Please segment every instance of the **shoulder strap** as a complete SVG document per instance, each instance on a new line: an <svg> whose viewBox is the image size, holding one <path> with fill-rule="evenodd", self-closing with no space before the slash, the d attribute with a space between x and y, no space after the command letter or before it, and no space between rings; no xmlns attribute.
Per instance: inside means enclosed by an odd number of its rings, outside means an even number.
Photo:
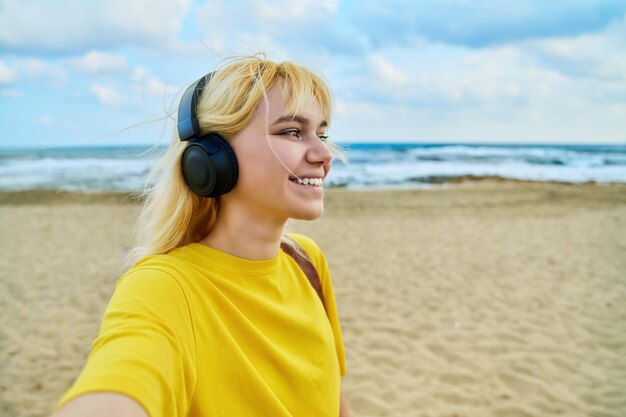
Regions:
<svg viewBox="0 0 626 417"><path fill-rule="evenodd" d="M306 276L310 283L317 293L325 309L326 309L325 302L320 279L317 271L315 267L309 259L303 256L299 253L292 247L282 241L281 245L281 249L287 254L294 259L294 260L302 270Z"/></svg>

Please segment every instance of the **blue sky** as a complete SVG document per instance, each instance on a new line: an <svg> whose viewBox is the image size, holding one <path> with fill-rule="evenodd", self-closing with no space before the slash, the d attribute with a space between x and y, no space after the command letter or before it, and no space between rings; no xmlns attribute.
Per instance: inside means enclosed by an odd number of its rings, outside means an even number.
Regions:
<svg viewBox="0 0 626 417"><path fill-rule="evenodd" d="M122 0L0 0L0 146L46 146L168 143L172 126L165 115L175 111L178 97L188 83L211 70L222 58L261 51L276 60L292 59L323 72L335 92L336 110L330 133L335 142L626 143L626 2L622 0L535 0L389 0L381 1L299 0L260 1Z"/></svg>

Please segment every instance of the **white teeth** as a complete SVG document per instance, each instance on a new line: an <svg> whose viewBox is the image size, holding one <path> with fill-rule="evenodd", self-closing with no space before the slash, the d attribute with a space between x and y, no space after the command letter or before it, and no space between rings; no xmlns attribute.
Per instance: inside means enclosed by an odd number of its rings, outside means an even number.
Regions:
<svg viewBox="0 0 626 417"><path fill-rule="evenodd" d="M303 179L297 178L293 180L291 180L299 184L304 185L322 186L324 181L320 178L307 178Z"/></svg>

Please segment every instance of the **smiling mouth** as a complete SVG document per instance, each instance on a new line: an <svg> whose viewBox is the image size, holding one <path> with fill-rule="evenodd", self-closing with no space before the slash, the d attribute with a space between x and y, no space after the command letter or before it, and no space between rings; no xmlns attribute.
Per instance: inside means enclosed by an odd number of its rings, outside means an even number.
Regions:
<svg viewBox="0 0 626 417"><path fill-rule="evenodd" d="M323 179L321 178L303 178L303 179L295 177L291 177L290 180L291 181L300 185L310 186L315 187L322 187L323 185Z"/></svg>

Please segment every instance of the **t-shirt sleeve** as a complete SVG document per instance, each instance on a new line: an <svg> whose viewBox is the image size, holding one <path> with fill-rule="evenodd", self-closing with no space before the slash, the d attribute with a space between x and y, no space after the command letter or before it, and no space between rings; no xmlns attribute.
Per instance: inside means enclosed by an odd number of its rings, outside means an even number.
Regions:
<svg viewBox="0 0 626 417"><path fill-rule="evenodd" d="M346 361L341 329L332 282L329 270L324 254L313 240L303 235L297 234L288 235L297 242L305 252L312 262L318 273L321 282L324 298L326 310L334 336L336 350L340 368L341 376L345 376L347 372Z"/></svg>
<svg viewBox="0 0 626 417"><path fill-rule="evenodd" d="M115 392L129 396L139 403L151 417L186 416L193 394L197 375L195 341L189 308L183 291L177 280L166 272L150 268L139 268L130 271L118 281L114 294L104 315L99 335L95 341L85 367L75 383L59 402L58 408L72 399L84 394L96 392Z"/></svg>

